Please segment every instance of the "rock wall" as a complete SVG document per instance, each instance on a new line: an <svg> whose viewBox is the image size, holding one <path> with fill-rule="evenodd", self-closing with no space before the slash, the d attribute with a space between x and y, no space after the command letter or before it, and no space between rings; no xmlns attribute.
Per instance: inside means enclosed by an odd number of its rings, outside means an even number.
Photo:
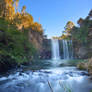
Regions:
<svg viewBox="0 0 92 92"><path fill-rule="evenodd" d="M59 48L60 54L60 58L63 59L63 44L62 40L59 40Z"/></svg>
<svg viewBox="0 0 92 92"><path fill-rule="evenodd" d="M42 47L43 47L41 52L40 55L40 59L51 59L51 39L43 39L43 43Z"/></svg>
<svg viewBox="0 0 92 92"><path fill-rule="evenodd" d="M39 59L51 59L51 40L50 39L44 38L44 35L39 33L40 32L32 31L34 30L29 30L29 34L28 32L29 36L29 40L35 47L38 51L37 55Z"/></svg>
<svg viewBox="0 0 92 92"><path fill-rule="evenodd" d="M39 52L41 52L43 47L42 48L43 42L43 35L36 31L31 30L30 29L28 34L29 36L29 40L35 47Z"/></svg>
<svg viewBox="0 0 92 92"><path fill-rule="evenodd" d="M77 59L87 59L88 57L88 48L85 46L81 46L79 47L75 47L74 50L74 57Z"/></svg>
<svg viewBox="0 0 92 92"><path fill-rule="evenodd" d="M92 29L90 30L89 31L87 39L87 43L85 44L80 44L79 42L75 41L73 41L73 45L75 58L84 59L91 58L92 56Z"/></svg>

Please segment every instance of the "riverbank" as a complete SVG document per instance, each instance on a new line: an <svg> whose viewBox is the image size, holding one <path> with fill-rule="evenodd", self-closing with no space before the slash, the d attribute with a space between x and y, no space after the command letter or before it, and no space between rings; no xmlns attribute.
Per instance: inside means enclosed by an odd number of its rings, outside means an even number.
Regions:
<svg viewBox="0 0 92 92"><path fill-rule="evenodd" d="M92 58L87 60L89 61L87 62L83 62L78 64L77 67L77 68L81 70L85 70L88 71L89 75L92 76Z"/></svg>

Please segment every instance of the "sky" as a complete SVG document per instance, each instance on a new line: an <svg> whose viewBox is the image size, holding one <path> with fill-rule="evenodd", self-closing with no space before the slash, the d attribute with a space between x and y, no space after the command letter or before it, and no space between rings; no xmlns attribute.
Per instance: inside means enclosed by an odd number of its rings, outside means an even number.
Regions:
<svg viewBox="0 0 92 92"><path fill-rule="evenodd" d="M92 0L20 0L19 4L20 8L24 5L27 7L26 11L32 15L34 19L34 21L36 21L42 24L44 30L44 34L48 36L50 39L53 36L61 36L63 31L64 31L64 27L68 21L72 21L73 22L77 25L77 21L80 17L85 18L88 14L89 12L92 8ZM40 18L40 22L39 20Z"/></svg>

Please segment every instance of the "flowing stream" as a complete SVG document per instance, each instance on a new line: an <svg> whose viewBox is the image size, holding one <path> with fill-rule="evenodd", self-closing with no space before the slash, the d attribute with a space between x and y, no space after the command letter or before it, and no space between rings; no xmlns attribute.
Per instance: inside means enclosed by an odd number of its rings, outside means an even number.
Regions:
<svg viewBox="0 0 92 92"><path fill-rule="evenodd" d="M56 66L56 67L51 64L52 60L47 61L45 60L46 61L41 61L42 66L36 64L32 65L32 66L34 69L30 69L31 66L27 66L25 66L24 70L21 71L21 69L16 71L16 72L8 74L8 75L0 77L0 92L91 92L92 88L92 82L89 77L86 71L79 71L76 67L67 65L67 63L62 66L62 63L61 66ZM34 70L35 68L37 70ZM39 62L40 64L40 61Z"/></svg>
<svg viewBox="0 0 92 92"><path fill-rule="evenodd" d="M33 63L27 66L22 66L22 68L18 69L5 75L1 76L0 77L0 92L92 92L92 80L91 82L90 77L86 71L82 71L78 70L75 66L75 61L73 61L61 60L59 56L59 49L58 40L52 40L52 48L53 52L52 59L50 60L44 60L32 62ZM52 62L60 62L57 64Z"/></svg>

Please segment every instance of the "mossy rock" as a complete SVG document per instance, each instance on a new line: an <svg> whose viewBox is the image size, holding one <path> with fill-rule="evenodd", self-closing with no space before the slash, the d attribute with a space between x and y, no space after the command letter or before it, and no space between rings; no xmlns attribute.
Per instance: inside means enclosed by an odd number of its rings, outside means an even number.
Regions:
<svg viewBox="0 0 92 92"><path fill-rule="evenodd" d="M78 69L82 70L86 70L86 68L85 63L79 63L77 66Z"/></svg>

